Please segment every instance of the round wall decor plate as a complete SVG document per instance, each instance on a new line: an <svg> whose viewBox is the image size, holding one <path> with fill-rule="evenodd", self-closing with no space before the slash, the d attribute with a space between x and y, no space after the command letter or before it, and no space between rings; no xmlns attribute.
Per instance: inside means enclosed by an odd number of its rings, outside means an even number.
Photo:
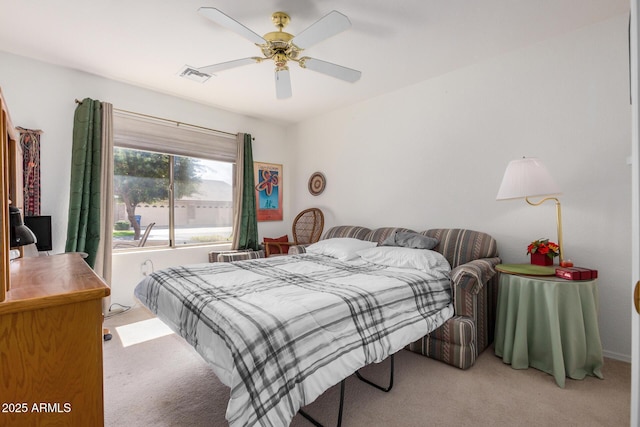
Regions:
<svg viewBox="0 0 640 427"><path fill-rule="evenodd" d="M323 192L325 188L326 182L325 176L320 172L316 172L311 175L308 184L308 189L311 194L315 196L319 195Z"/></svg>

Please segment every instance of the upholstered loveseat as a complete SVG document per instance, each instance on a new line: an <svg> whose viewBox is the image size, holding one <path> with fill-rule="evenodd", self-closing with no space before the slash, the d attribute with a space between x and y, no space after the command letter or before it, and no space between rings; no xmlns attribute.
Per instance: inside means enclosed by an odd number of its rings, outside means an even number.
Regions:
<svg viewBox="0 0 640 427"><path fill-rule="evenodd" d="M450 273L454 299L455 315L432 333L407 346L408 350L439 360L462 369L467 369L474 364L478 355L493 341L493 330L495 319L495 303L497 295L497 277L495 266L501 262L499 257L495 240L488 234L466 229L430 229L419 233L439 240L438 244L434 249L442 254L448 261L452 269ZM385 227L372 230L365 227L355 226L339 226L328 229L321 239L348 237L381 243L394 232L413 231L405 228ZM292 246L289 250L289 254L305 253L305 246Z"/></svg>
<svg viewBox="0 0 640 427"><path fill-rule="evenodd" d="M218 250L210 251L208 255L209 262L229 262L245 260L252 259L265 258L265 251L262 249L256 251L248 249L242 249L240 250Z"/></svg>

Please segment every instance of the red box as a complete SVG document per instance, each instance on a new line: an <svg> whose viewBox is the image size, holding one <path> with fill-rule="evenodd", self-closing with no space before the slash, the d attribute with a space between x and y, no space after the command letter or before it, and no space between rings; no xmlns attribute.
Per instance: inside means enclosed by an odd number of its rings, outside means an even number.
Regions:
<svg viewBox="0 0 640 427"><path fill-rule="evenodd" d="M597 278L597 270L592 270L587 268L575 267L557 267L556 270L556 276L564 279L571 280L589 280Z"/></svg>
<svg viewBox="0 0 640 427"><path fill-rule="evenodd" d="M594 270L586 268L578 267L573 267L581 271L581 277L585 280L594 279L598 277L597 272L597 270Z"/></svg>
<svg viewBox="0 0 640 427"><path fill-rule="evenodd" d="M581 280L581 272L572 267L558 267L560 268L556 268L555 272L556 276L567 280Z"/></svg>

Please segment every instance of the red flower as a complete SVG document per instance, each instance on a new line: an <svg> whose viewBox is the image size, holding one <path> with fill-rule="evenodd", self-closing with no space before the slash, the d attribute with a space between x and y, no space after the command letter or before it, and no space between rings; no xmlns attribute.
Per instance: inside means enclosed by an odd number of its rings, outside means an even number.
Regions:
<svg viewBox="0 0 640 427"><path fill-rule="evenodd" d="M539 253L547 256L551 258L559 255L559 247L555 242L551 242L547 239L539 239L528 245L527 250L527 254Z"/></svg>

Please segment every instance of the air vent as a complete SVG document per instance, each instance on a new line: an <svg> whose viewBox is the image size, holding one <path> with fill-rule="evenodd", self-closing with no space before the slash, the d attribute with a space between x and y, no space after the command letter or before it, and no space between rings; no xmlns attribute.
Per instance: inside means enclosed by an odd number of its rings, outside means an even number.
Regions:
<svg viewBox="0 0 640 427"><path fill-rule="evenodd" d="M186 78L197 82L202 83L206 82L211 76L211 75L198 71L197 69L187 65L185 65L178 73L180 77Z"/></svg>

